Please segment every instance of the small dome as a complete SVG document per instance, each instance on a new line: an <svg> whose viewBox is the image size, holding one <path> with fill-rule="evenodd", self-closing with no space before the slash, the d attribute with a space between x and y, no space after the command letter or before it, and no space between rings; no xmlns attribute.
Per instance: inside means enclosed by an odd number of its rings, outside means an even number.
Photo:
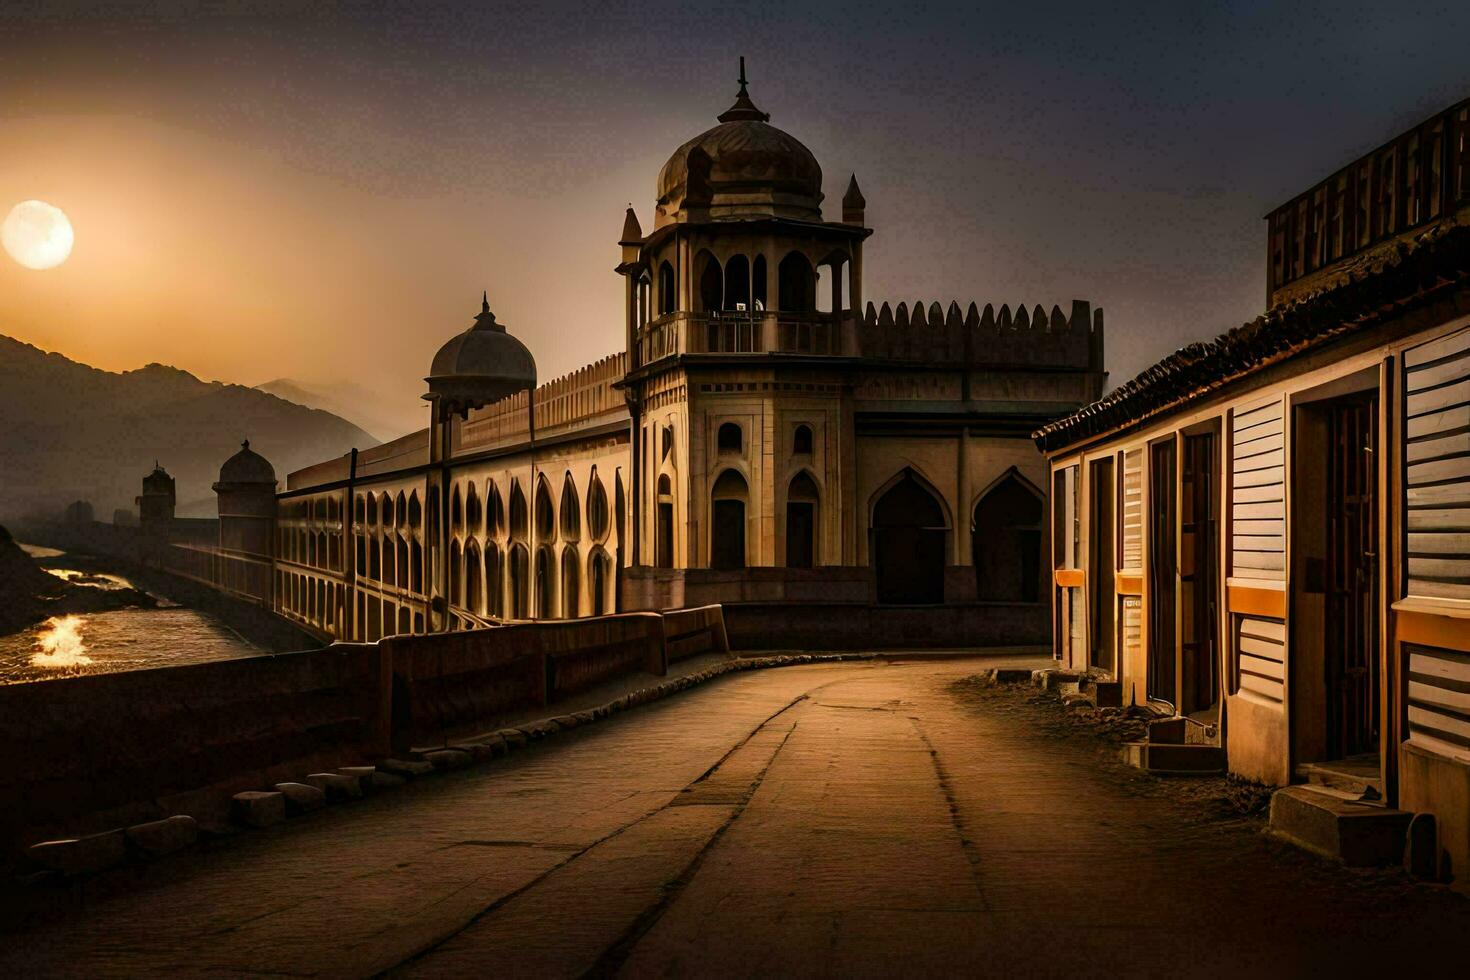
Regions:
<svg viewBox="0 0 1470 980"><path fill-rule="evenodd" d="M735 104L718 118L720 124L681 145L662 168L657 185L659 213L671 217L686 206L708 207L712 217L739 217L747 214L770 215L821 220L822 172L816 157L798 139L768 123L769 116L753 105L746 91L742 70L741 86Z"/></svg>
<svg viewBox="0 0 1470 980"><path fill-rule="evenodd" d="M452 410L462 412L497 401L517 392L536 387L536 368L533 356L521 342L509 335L490 310L487 295L482 301L482 310L468 330L454 337L441 347L432 361L430 376L426 378L430 390L424 399L445 401Z"/></svg>
<svg viewBox="0 0 1470 980"><path fill-rule="evenodd" d="M277 481L273 466L262 456L250 449L249 441L245 440L240 451L228 459L223 465L220 471L218 484L269 484L274 487Z"/></svg>

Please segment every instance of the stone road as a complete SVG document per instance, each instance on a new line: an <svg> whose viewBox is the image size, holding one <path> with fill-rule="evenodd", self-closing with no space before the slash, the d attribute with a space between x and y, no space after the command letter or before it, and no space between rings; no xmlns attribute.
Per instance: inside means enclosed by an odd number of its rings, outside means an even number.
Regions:
<svg viewBox="0 0 1470 980"><path fill-rule="evenodd" d="M237 974L458 976L707 975L1241 975L1367 974L1429 959L1470 928L1470 903L1436 890L1354 875L1159 796L1142 796L1083 747L1047 740L949 689L954 680L1000 662L953 659L816 665L743 673L561 735L491 764L442 776L150 866L137 880L94 882L38 921L0 928L0 967L13 977Z"/></svg>

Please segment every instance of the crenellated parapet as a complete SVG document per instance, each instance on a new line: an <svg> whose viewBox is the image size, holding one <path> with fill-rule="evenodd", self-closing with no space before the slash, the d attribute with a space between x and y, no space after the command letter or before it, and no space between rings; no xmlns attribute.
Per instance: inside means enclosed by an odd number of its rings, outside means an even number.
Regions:
<svg viewBox="0 0 1470 980"><path fill-rule="evenodd" d="M1029 309L1024 303L1015 307L986 304L982 310L973 302L964 310L952 300L946 309L936 302L874 306L870 301L859 325L859 343L863 358L983 367L1031 366L1103 371L1103 311L1086 301L1073 300L1070 315L1054 304L1049 311L1039 304Z"/></svg>
<svg viewBox="0 0 1470 980"><path fill-rule="evenodd" d="M539 386L534 390L535 428L539 437L592 420L611 412L626 412L623 394L613 386L627 374L627 353L618 352ZM522 391L478 410L473 410L457 432L455 449L485 449L525 440L529 437L531 392Z"/></svg>

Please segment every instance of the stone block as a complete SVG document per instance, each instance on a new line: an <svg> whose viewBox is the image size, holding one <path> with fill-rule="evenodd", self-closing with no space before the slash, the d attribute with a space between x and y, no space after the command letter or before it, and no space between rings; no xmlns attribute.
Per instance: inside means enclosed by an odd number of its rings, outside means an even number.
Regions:
<svg viewBox="0 0 1470 980"><path fill-rule="evenodd" d="M555 717L552 721L561 730L568 730L577 727L580 722L575 715L569 714Z"/></svg>
<svg viewBox="0 0 1470 980"><path fill-rule="evenodd" d="M364 792L359 778L338 773L313 773L304 778L308 785L316 787L324 793L328 802L341 802L363 798Z"/></svg>
<svg viewBox="0 0 1470 980"><path fill-rule="evenodd" d="M234 819L248 827L262 828L279 823L286 818L286 801L284 795L277 791L248 791L234 795L232 805Z"/></svg>
<svg viewBox="0 0 1470 980"><path fill-rule="evenodd" d="M1091 684L1091 691L1095 704L1100 708L1120 708L1123 704L1123 686L1121 682L1111 681L1099 681Z"/></svg>
<svg viewBox="0 0 1470 980"><path fill-rule="evenodd" d="M434 771L432 763L422 760L384 759L376 767L379 771L388 773L405 778L412 778L425 775Z"/></svg>
<svg viewBox="0 0 1470 980"><path fill-rule="evenodd" d="M994 682L998 684L1022 684L1031 681L1032 671L1028 669L1014 668L997 668L992 672Z"/></svg>
<svg viewBox="0 0 1470 980"><path fill-rule="evenodd" d="M275 785L274 789L283 794L287 813L291 816L322 808L326 805L327 799L325 793L315 786L296 782L284 782Z"/></svg>
<svg viewBox="0 0 1470 980"><path fill-rule="evenodd" d="M523 747L526 743L527 739L524 733L518 729L513 728L501 729L497 734L504 740L508 748L512 750Z"/></svg>
<svg viewBox="0 0 1470 980"><path fill-rule="evenodd" d="M1155 744L1186 744L1188 721L1182 717L1172 717L1150 721L1147 726L1149 742Z"/></svg>
<svg viewBox="0 0 1470 980"><path fill-rule="evenodd" d="M468 754L472 761L484 761L493 758L495 753L491 746L481 741L462 742L450 743L447 748Z"/></svg>
<svg viewBox="0 0 1470 980"><path fill-rule="evenodd" d="M473 760L469 753L453 749L446 748L425 753L425 761L430 763L436 770L449 770L462 768L470 765Z"/></svg>
<svg viewBox="0 0 1470 980"><path fill-rule="evenodd" d="M199 826L193 817L186 815L175 815L164 819L131 826L126 831L126 837L130 844L146 856L157 857L173 853L191 846L199 839Z"/></svg>
<svg viewBox="0 0 1470 980"><path fill-rule="evenodd" d="M99 872L123 863L128 857L127 839L124 831L120 829L80 838L50 841L34 844L28 850L29 857L44 868L66 875L78 875Z"/></svg>
<svg viewBox="0 0 1470 980"><path fill-rule="evenodd" d="M572 717L580 724L589 724L595 720L594 712L588 711L575 712Z"/></svg>
<svg viewBox="0 0 1470 980"><path fill-rule="evenodd" d="M1354 867L1385 866L1403 862L1408 829L1414 813L1342 798L1327 791L1300 785L1286 787L1273 794L1270 809L1270 830L1291 842Z"/></svg>
<svg viewBox="0 0 1470 980"><path fill-rule="evenodd" d="M1178 775L1205 775L1222 773L1226 767L1226 755L1224 750L1218 746L1176 744L1136 741L1124 744L1122 752L1123 760L1128 764L1157 774Z"/></svg>
<svg viewBox="0 0 1470 980"><path fill-rule="evenodd" d="M488 747L491 756L496 758L506 755L509 751L509 747L505 739L500 734L491 734L482 737L479 742Z"/></svg>
<svg viewBox="0 0 1470 980"><path fill-rule="evenodd" d="M369 795L378 788L377 778L379 774L375 766L349 766L336 768L335 773L356 779L361 790L364 795Z"/></svg>

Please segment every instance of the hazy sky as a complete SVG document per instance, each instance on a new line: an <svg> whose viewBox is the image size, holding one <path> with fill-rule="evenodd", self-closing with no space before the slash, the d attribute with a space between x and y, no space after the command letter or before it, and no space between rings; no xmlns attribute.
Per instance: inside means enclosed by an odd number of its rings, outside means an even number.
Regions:
<svg viewBox="0 0 1470 980"><path fill-rule="evenodd" d="M649 229L656 174L675 146L709 126L733 98L737 56L746 55L755 102L814 151L825 170L828 216L835 219L848 173L857 172L875 231L864 260L868 299L1056 304L1083 297L1106 308L1108 360L1116 384L1179 345L1251 319L1264 305L1264 213L1333 169L1470 91L1470 3L1015 3L950 6L844 4L404 4L395 12L376 4L7 3L0 7L0 212L33 197L63 207L77 230L74 254L61 268L36 273L0 254L0 332L111 370L163 360L208 378L252 384L283 376L314 382L363 381L411 414L434 350L471 321L485 288L499 317L533 349L544 381L620 347L622 325L617 240L628 201Z"/></svg>

